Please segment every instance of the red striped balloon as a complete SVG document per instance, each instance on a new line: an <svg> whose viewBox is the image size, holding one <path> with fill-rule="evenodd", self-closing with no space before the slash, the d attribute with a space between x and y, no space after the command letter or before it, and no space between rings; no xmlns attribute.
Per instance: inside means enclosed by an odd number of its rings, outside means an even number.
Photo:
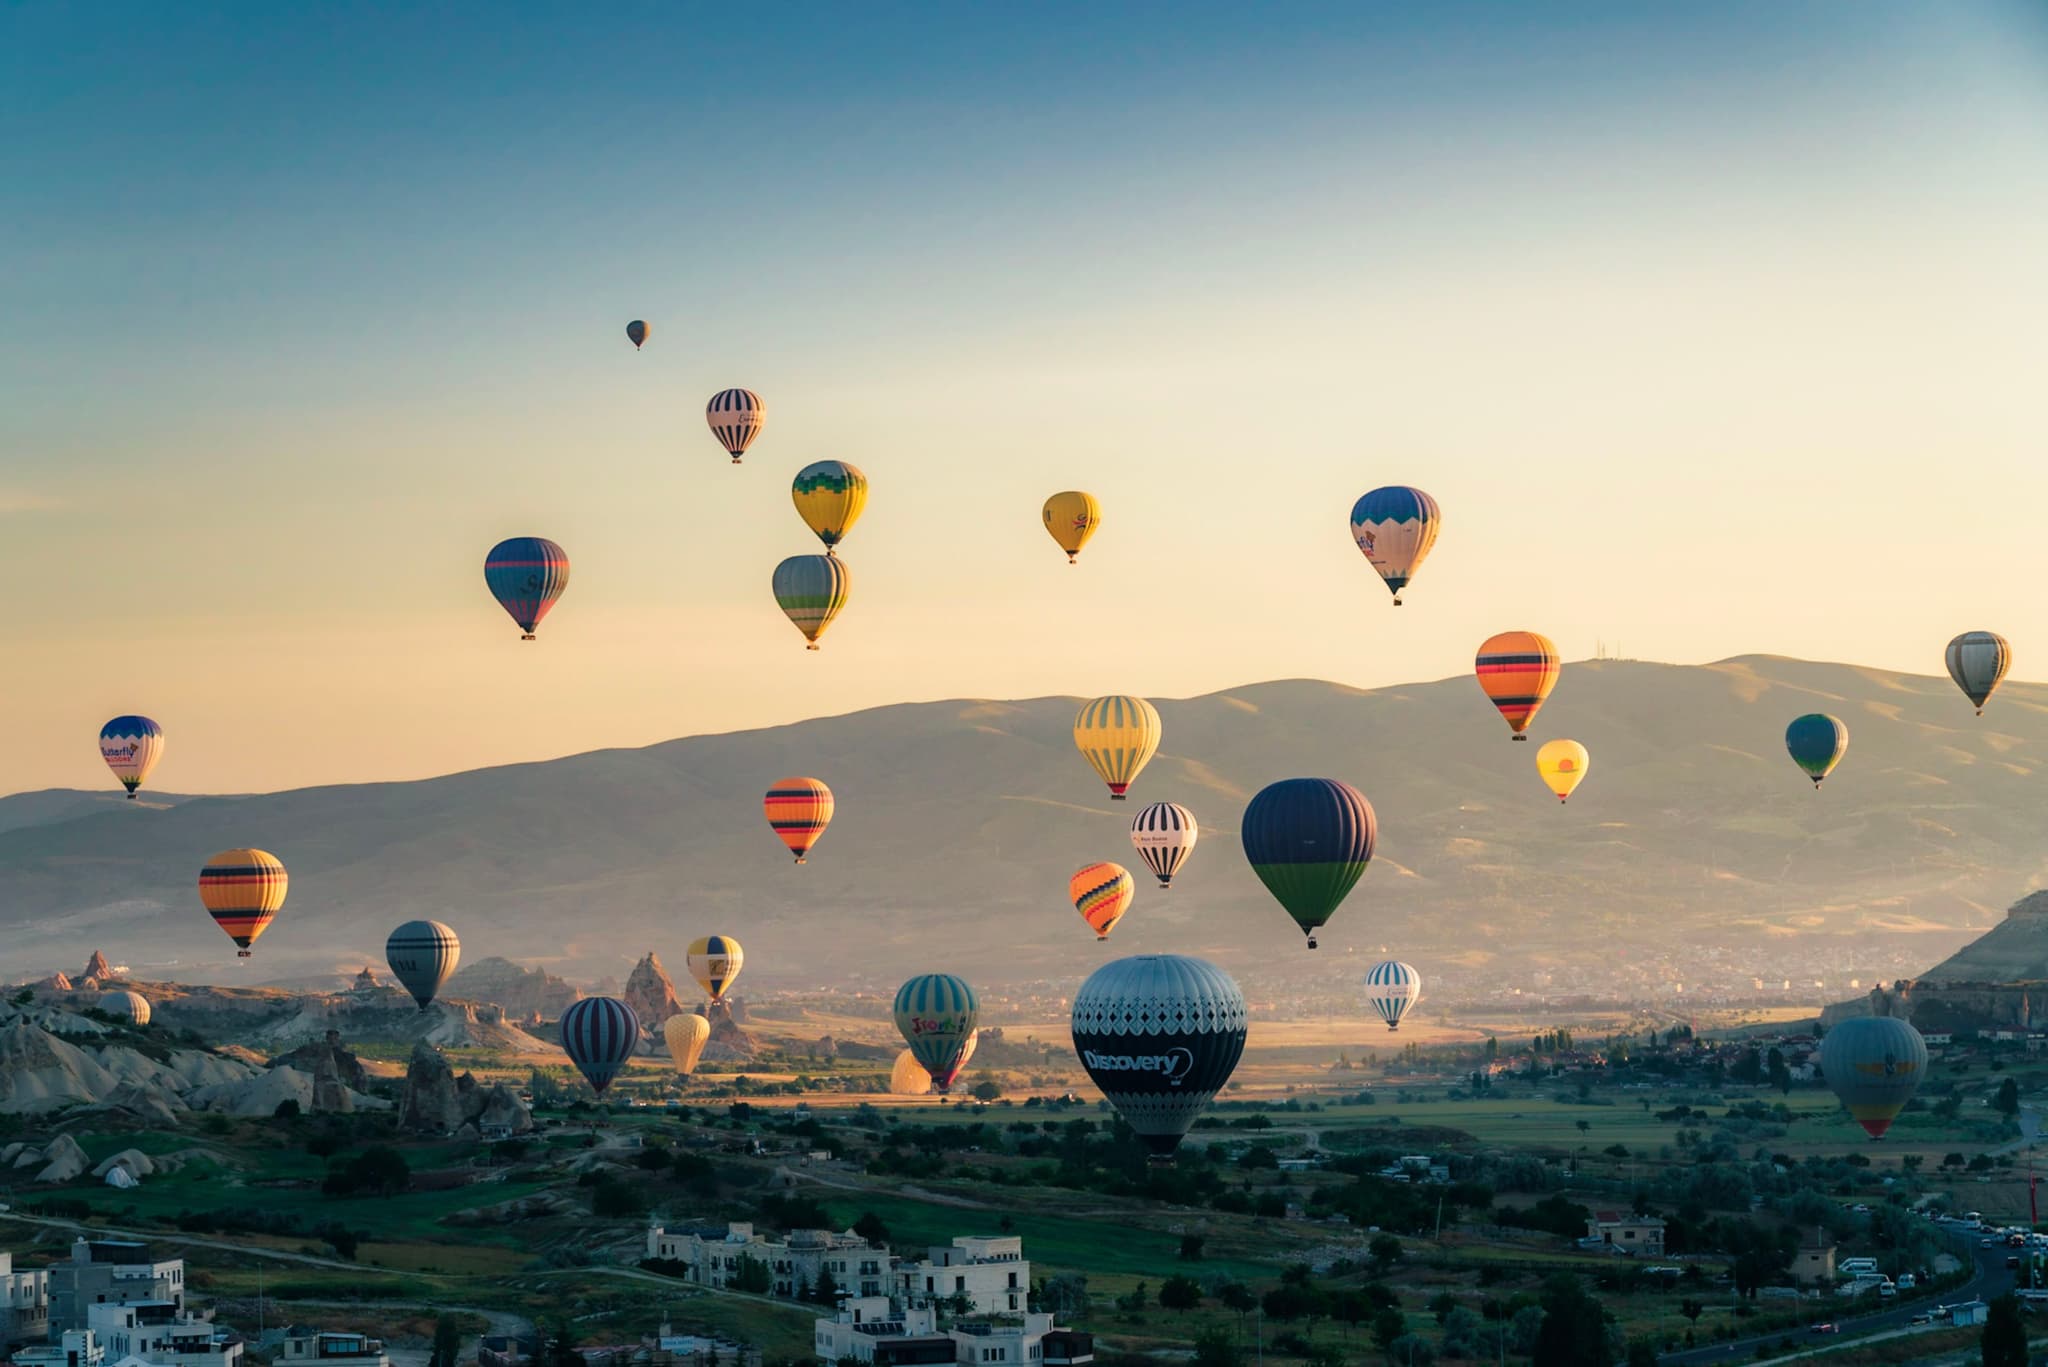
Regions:
<svg viewBox="0 0 2048 1367"><path fill-rule="evenodd" d="M1528 631L1509 631L1490 637L1479 649L1474 666L1480 686L1510 726L1515 741L1526 740L1524 732L1553 689L1561 673L1561 662L1556 646L1547 637Z"/></svg>
<svg viewBox="0 0 2048 1367"><path fill-rule="evenodd" d="M253 848L236 848L216 854L200 871L198 886L201 900L218 925L239 947L238 957L250 958L250 946L264 932L284 903L289 885L286 868L273 854Z"/></svg>
<svg viewBox="0 0 2048 1367"><path fill-rule="evenodd" d="M828 826L834 815L835 803L831 790L823 781L807 777L791 777L778 780L764 796L764 811L771 828L795 856L794 863L803 864L809 851Z"/></svg>
<svg viewBox="0 0 2048 1367"><path fill-rule="evenodd" d="M1076 909L1101 940L1105 940L1129 908L1135 891L1135 882L1127 869L1117 863L1101 862L1083 867L1070 877L1069 893Z"/></svg>

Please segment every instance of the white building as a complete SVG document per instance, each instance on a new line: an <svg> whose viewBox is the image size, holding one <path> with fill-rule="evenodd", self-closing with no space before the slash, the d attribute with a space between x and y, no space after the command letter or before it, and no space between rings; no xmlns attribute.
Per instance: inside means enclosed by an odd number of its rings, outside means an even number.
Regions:
<svg viewBox="0 0 2048 1367"><path fill-rule="evenodd" d="M90 1240L80 1237L73 1242L71 1260L54 1264L48 1270L50 1328L54 1331L91 1327L88 1312L93 1305L162 1302L183 1310L185 1271L183 1258L155 1259L146 1243L124 1240Z"/></svg>
<svg viewBox="0 0 2048 1367"><path fill-rule="evenodd" d="M832 1364L848 1359L881 1367L915 1367L954 1363L958 1367L1086 1367L1094 1361L1092 1335L1058 1327L1050 1314L1023 1314L1013 1322L965 1322L940 1331L931 1307L901 1306L886 1297L848 1299L836 1316L814 1321L814 1350L821 1363Z"/></svg>
<svg viewBox="0 0 2048 1367"><path fill-rule="evenodd" d="M359 1333L324 1331L296 1326L288 1329L273 1363L310 1364L331 1364L335 1367L391 1367L382 1341Z"/></svg>
<svg viewBox="0 0 2048 1367"><path fill-rule="evenodd" d="M687 1281L714 1287L739 1286L748 1259L765 1267L770 1295L796 1297L812 1294L828 1271L835 1287L853 1296L884 1295L891 1289L896 1260L886 1249L878 1249L850 1231L794 1230L780 1239L756 1232L750 1223L729 1223L722 1235L713 1230L671 1232L660 1226L649 1228L646 1257L683 1264Z"/></svg>
<svg viewBox="0 0 2048 1367"><path fill-rule="evenodd" d="M65 1330L57 1342L38 1344L15 1349L12 1361L17 1367L101 1367L105 1352L92 1330Z"/></svg>
<svg viewBox="0 0 2048 1367"><path fill-rule="evenodd" d="M1023 1257L1020 1237L956 1237L949 1246L929 1246L925 1261L897 1263L895 1278L899 1294L907 1306L925 1305L952 1297L965 1297L973 1313L1011 1313L1025 1310L1030 1287L1030 1263Z"/></svg>
<svg viewBox="0 0 2048 1367"><path fill-rule="evenodd" d="M14 1271L11 1252L0 1251L0 1354L10 1347L18 1344L41 1341L48 1336L50 1328L48 1273L43 1269Z"/></svg>
<svg viewBox="0 0 2048 1367"><path fill-rule="evenodd" d="M87 1308L88 1325L110 1358L109 1367L239 1367L244 1349L241 1340L167 1301L140 1301L121 1304L93 1304Z"/></svg>

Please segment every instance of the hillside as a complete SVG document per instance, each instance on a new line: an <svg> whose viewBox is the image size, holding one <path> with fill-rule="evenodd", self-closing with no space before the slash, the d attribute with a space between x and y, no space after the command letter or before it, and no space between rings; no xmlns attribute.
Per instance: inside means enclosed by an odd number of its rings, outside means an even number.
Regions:
<svg viewBox="0 0 2048 1367"><path fill-rule="evenodd" d="M2009 683L1979 720L1948 681L1824 663L1749 656L1704 667L1589 661L1570 664L1533 737L1573 736L1592 748L1592 773L1568 808L1551 801L1533 772L1534 744L1516 744L1468 677L1365 692L1318 681L1280 681L1160 705L1166 744L1125 803L1111 803L1068 739L1074 699L932 702L439 778L187 801L165 810L122 803L0 834L0 919L15 970L75 963L97 945L136 962L176 962L175 976L222 979L237 972L228 946L198 906L192 879L211 851L245 843L276 851L292 870L290 904L256 951L264 975L380 963L385 931L407 916L437 917L458 926L468 961L499 954L569 972L619 976L650 946L678 961L689 937L717 929L744 936L752 982L879 982L936 963L1015 980L1067 973L1092 950L1064 896L1067 874L1089 859L1131 860L1125 827L1143 800L1176 798L1201 818L1204 837L1170 894L1142 887L1114 945L1125 952L1183 947L1244 964L1299 950L1295 932L1248 870L1233 836L1245 800L1268 780L1321 773L1358 783L1379 810L1380 859L1326 933L1319 967L1396 942L1420 952L1577 956L1629 941L1671 947L1788 932L1927 931L1943 954L2043 877L2041 764L2048 755L2048 686ZM839 815L806 866L795 868L760 816L762 789L789 773L817 774L835 788ZM1816 793L1785 758L1781 732L1792 714L1818 708L1844 716L1853 740L1843 767Z"/></svg>

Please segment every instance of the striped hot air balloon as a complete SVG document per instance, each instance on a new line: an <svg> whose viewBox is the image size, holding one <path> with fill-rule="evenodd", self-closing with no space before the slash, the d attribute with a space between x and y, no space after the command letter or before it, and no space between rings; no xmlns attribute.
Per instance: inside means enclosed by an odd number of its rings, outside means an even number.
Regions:
<svg viewBox="0 0 2048 1367"><path fill-rule="evenodd" d="M1083 867L1070 877L1069 894L1076 909L1101 940L1105 940L1127 911L1134 895L1135 884L1129 872L1121 865L1109 862L1100 862Z"/></svg>
<svg viewBox="0 0 2048 1367"><path fill-rule="evenodd" d="M1125 800L1127 789L1158 750L1162 735L1162 724L1157 710L1146 699L1125 695L1109 695L1084 702L1073 723L1073 738L1078 750L1108 786L1113 800Z"/></svg>
<svg viewBox="0 0 2048 1367"><path fill-rule="evenodd" d="M1076 563L1078 555L1099 527L1101 519L1101 508L1095 496L1084 491L1064 491L1047 498L1041 513L1048 533L1068 556L1070 564Z"/></svg>
<svg viewBox="0 0 2048 1367"><path fill-rule="evenodd" d="M626 332L638 351L643 345L651 331L649 324L642 320L634 320L627 325Z"/></svg>
<svg viewBox="0 0 2048 1367"><path fill-rule="evenodd" d="M663 1025L664 1041L668 1048L678 1073L685 1076L692 1075L710 1038L712 1028L707 1018L701 1015L686 1013L671 1017Z"/></svg>
<svg viewBox="0 0 2048 1367"><path fill-rule="evenodd" d="M1570 739L1554 739L1539 747L1536 757L1536 766L1544 782L1556 795L1561 803L1565 802L1585 776L1590 766L1589 752L1582 744Z"/></svg>
<svg viewBox="0 0 2048 1367"><path fill-rule="evenodd" d="M829 787L817 778L790 777L777 780L764 797L764 811L771 828L792 853L796 864L804 864L808 853L833 818L835 807L834 797Z"/></svg>
<svg viewBox="0 0 2048 1367"><path fill-rule="evenodd" d="M1812 713L1797 717L1788 726L1785 737L1788 752L1793 760L1810 777L1816 789L1838 764L1845 753L1849 739L1847 726L1839 719L1828 714Z"/></svg>
<svg viewBox="0 0 2048 1367"><path fill-rule="evenodd" d="M1097 969L1074 995L1070 1028L1076 1053L1092 1080L1158 1162L1169 1161L1182 1139L1237 1066L1246 1042L1249 1015L1243 994L1231 976L1207 960L1179 955L1145 955L1116 960Z"/></svg>
<svg viewBox="0 0 2048 1367"><path fill-rule="evenodd" d="M1980 716L1986 703L2009 670L2012 658L2010 645L2001 635L1987 631L1970 631L1957 636L1948 644L1945 654L1946 666L1953 680L1971 701Z"/></svg>
<svg viewBox="0 0 2048 1367"><path fill-rule="evenodd" d="M689 946L686 956L687 969L705 990L714 1004L721 1001L743 967L744 957L740 943L732 936L712 935L697 939Z"/></svg>
<svg viewBox="0 0 2048 1367"><path fill-rule="evenodd" d="M535 640L537 627L567 587L570 569L568 558L560 545L540 537L514 537L497 544L486 557L485 573L488 589L522 631L524 640Z"/></svg>
<svg viewBox="0 0 2048 1367"><path fill-rule="evenodd" d="M828 556L836 554L835 549L862 515L868 495L868 481L863 472L851 464L836 459L813 462L799 471L792 485L793 503L800 516L826 547Z"/></svg>
<svg viewBox="0 0 2048 1367"><path fill-rule="evenodd" d="M923 974L904 982L894 1001L894 1020L914 1056L931 1076L936 1091L946 1095L970 1056L978 1018L978 999L973 989L962 979L952 974Z"/></svg>
<svg viewBox="0 0 2048 1367"><path fill-rule="evenodd" d="M1514 741L1526 740L1526 729L1557 683L1562 668L1556 645L1537 632L1513 631L1494 635L1480 646L1474 665L1479 684L1512 729Z"/></svg>
<svg viewBox="0 0 2048 1367"><path fill-rule="evenodd" d="M1389 1031L1397 1031L1402 1018L1420 1001L1422 993L1422 978L1413 967L1401 961L1388 960L1375 965L1366 976L1366 995L1369 1003L1387 1024Z"/></svg>
<svg viewBox="0 0 2048 1367"><path fill-rule="evenodd" d="M455 932L446 924L430 920L413 920L398 926L387 938L387 961L394 974L416 1001L423 1012L459 965L460 943Z"/></svg>
<svg viewBox="0 0 2048 1367"><path fill-rule="evenodd" d="M1131 841L1140 858L1156 877L1161 888L1170 888L1172 878L1198 842L1199 830L1194 814L1182 805L1170 802L1156 802L1141 810L1131 825Z"/></svg>
<svg viewBox="0 0 2048 1367"><path fill-rule="evenodd" d="M164 752L164 734L162 728L150 718L137 715L124 715L108 721L101 730L99 744L102 758L127 791L127 796L133 800Z"/></svg>
<svg viewBox="0 0 2048 1367"><path fill-rule="evenodd" d="M734 388L720 391L708 403L706 412L707 422L713 434L730 455L733 464L740 464L744 454L759 435L765 422L765 404L758 394L746 389Z"/></svg>
<svg viewBox="0 0 2048 1367"><path fill-rule="evenodd" d="M809 642L807 650L819 650L818 641L845 605L850 594L850 573L845 563L834 556L806 555L787 558L776 567L772 581L773 593L778 604Z"/></svg>
<svg viewBox="0 0 2048 1367"><path fill-rule="evenodd" d="M1402 605L1401 592L1412 579L1433 546L1440 529L1440 512L1434 499L1424 491L1406 486L1387 486L1369 491L1355 502L1349 520L1353 540L1392 593L1394 606Z"/></svg>
<svg viewBox="0 0 2048 1367"><path fill-rule="evenodd" d="M627 1003L611 997L592 997L575 1000L560 1017L560 1032L563 1049L594 1090L601 1095L625 1067L640 1040L640 1025L636 1014Z"/></svg>
<svg viewBox="0 0 2048 1367"><path fill-rule="evenodd" d="M147 1026L152 1018L152 1006L144 996L131 990L121 990L102 994L96 1008L107 1015L129 1020L138 1027Z"/></svg>
<svg viewBox="0 0 2048 1367"><path fill-rule="evenodd" d="M1254 796L1240 823L1240 843L1255 873L1306 934L1310 949L1316 948L1315 930L1325 924L1365 872L1376 848L1376 813L1364 795L1350 784L1322 778L1295 778L1273 783Z"/></svg>
<svg viewBox="0 0 2048 1367"><path fill-rule="evenodd" d="M1888 1015L1846 1018L1829 1029L1821 1044L1820 1063L1826 1082L1873 1141L1881 1138L1912 1097L1928 1070L1929 1058L1924 1039L1909 1022Z"/></svg>
<svg viewBox="0 0 2048 1367"><path fill-rule="evenodd" d="M250 947L265 931L287 899L288 875L284 865L273 854L253 848L236 848L215 854L200 871L198 882L200 898L217 924L238 945L238 958L251 958Z"/></svg>

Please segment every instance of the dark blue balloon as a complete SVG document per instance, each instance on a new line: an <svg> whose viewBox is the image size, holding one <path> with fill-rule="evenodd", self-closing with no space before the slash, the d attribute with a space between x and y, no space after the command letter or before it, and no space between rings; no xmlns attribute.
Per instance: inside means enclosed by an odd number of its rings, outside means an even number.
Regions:
<svg viewBox="0 0 2048 1367"><path fill-rule="evenodd" d="M1277 781L1256 795L1245 811L1240 828L1241 845L1250 864L1272 894L1309 935L1309 947L1315 947L1314 930L1324 924L1362 876L1375 850L1377 818L1370 803L1358 789L1334 779L1299 778Z"/></svg>
<svg viewBox="0 0 2048 1367"><path fill-rule="evenodd" d="M571 1004L559 1020L563 1049L596 1091L602 1093L629 1061L639 1040L640 1028L636 1013L624 1002L608 997L583 998Z"/></svg>

